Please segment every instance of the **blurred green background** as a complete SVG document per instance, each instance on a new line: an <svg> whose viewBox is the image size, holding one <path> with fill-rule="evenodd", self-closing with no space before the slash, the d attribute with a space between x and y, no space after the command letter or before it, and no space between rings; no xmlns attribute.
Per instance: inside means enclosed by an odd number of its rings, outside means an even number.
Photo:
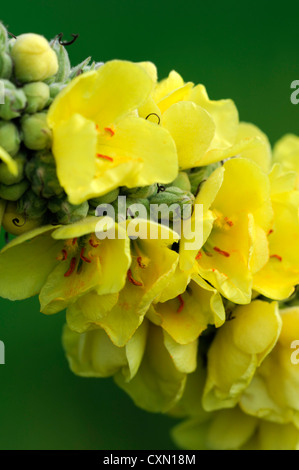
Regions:
<svg viewBox="0 0 299 470"><path fill-rule="evenodd" d="M232 98L238 106L241 120L253 122L266 132L272 144L286 132L299 133L299 106L290 104L291 82L299 77L299 1L272 3L265 1L238 2L187 0L182 1L108 0L31 0L1 1L1 19L15 36L25 32L41 33L50 39L60 32L65 33L65 40L71 39L71 33L79 33L79 39L68 49L73 65L90 55L97 61L106 61L113 58L126 59L134 61L151 60L158 66L159 78L163 78L174 68L187 80L205 84L211 99ZM0 299L0 338L6 346L6 364L0 366L0 449L128 449L169 450L175 448L168 433L175 421L165 416L146 413L136 408L130 399L109 380L80 379L69 371L61 345L61 328L64 322L64 314L48 317L40 314L37 299L13 303Z"/></svg>

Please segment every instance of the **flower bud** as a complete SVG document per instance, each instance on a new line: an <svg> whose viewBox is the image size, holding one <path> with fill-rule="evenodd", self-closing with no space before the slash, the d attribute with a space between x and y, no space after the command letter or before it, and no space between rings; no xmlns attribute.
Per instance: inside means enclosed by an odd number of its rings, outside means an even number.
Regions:
<svg viewBox="0 0 299 470"><path fill-rule="evenodd" d="M56 54L50 46L49 43L43 36L36 34L29 33L18 36L11 49L11 54L14 64L14 72L17 79L22 82L42 81L56 74L58 70L58 62Z"/></svg>
<svg viewBox="0 0 299 470"><path fill-rule="evenodd" d="M133 188L128 188L124 187L121 189L121 193L131 198L139 198L143 199L145 198L149 198L156 194L158 190L158 186L157 184L153 184L153 185L143 187Z"/></svg>
<svg viewBox="0 0 299 470"><path fill-rule="evenodd" d="M155 218L159 219L159 205L163 204L168 206L168 210L165 206L162 211L161 220L169 217L169 220L176 220L190 217L192 210L192 206L194 201L194 197L192 193L188 191L184 191L177 187L172 186L166 187L164 191L159 191L156 195L149 199L151 205L157 205L157 208L151 207L151 213ZM165 214L163 216L163 210L165 210ZM170 206L173 206L173 211L172 209Z"/></svg>
<svg viewBox="0 0 299 470"><path fill-rule="evenodd" d="M10 201L17 201L24 193L28 188L30 183L26 180L22 180L22 181L16 184L10 185L0 184L0 198Z"/></svg>
<svg viewBox="0 0 299 470"><path fill-rule="evenodd" d="M6 120L10 120L20 116L22 111L26 105L26 98L25 94L22 89L17 88L9 81L5 79L1 79L4 86L4 103L0 105L0 118Z"/></svg>
<svg viewBox="0 0 299 470"><path fill-rule="evenodd" d="M49 86L43 82L32 82L34 83L29 83L24 86L23 89L27 99L27 105L25 109L25 112L32 114L37 112L43 110L47 103L50 97L50 93Z"/></svg>
<svg viewBox="0 0 299 470"><path fill-rule="evenodd" d="M218 166L219 168L219 163L214 163L216 164L211 164L205 167L200 167L196 168L189 173L188 175L191 186L191 192L195 195L196 195L202 182L204 182L212 173Z"/></svg>
<svg viewBox="0 0 299 470"><path fill-rule="evenodd" d="M17 204L17 210L19 214L21 214L27 218L34 220L42 220L43 216L47 210L47 201L39 197L29 188L18 201Z"/></svg>
<svg viewBox="0 0 299 470"><path fill-rule="evenodd" d="M20 138L19 134L18 129L14 123L9 121L0 121L0 146L2 147L12 156L16 155L19 150L20 144Z"/></svg>
<svg viewBox="0 0 299 470"><path fill-rule="evenodd" d="M48 208L56 217L57 223L66 224L70 224L80 220L86 217L88 213L89 209L89 205L87 201L86 201L79 205L74 205L70 204L66 198L51 198L48 204Z"/></svg>
<svg viewBox="0 0 299 470"><path fill-rule="evenodd" d="M18 213L17 204L12 202L7 204L5 212L2 221L2 226L5 231L11 234L16 236L20 235L41 225L41 221L37 219L33 220L32 219L28 219L24 216L23 216Z"/></svg>
<svg viewBox="0 0 299 470"><path fill-rule="evenodd" d="M70 73L71 68L68 53L65 47L59 43L59 42L56 38L51 45L52 49L54 50L57 56L58 64L58 70L55 76L55 82L64 82L68 77Z"/></svg>
<svg viewBox="0 0 299 470"><path fill-rule="evenodd" d="M10 55L5 52L2 52L0 55L0 77L3 78L7 79L11 77L13 66L12 60L10 56Z"/></svg>
<svg viewBox="0 0 299 470"><path fill-rule="evenodd" d="M119 194L119 189L117 188L113 190L102 196L95 198L92 199L88 201L91 206L95 208L99 205L104 204L110 204L116 200Z"/></svg>
<svg viewBox="0 0 299 470"><path fill-rule="evenodd" d="M0 53L2 53L5 51L8 39L8 36L7 31L3 24L1 22L0 25Z"/></svg>
<svg viewBox="0 0 299 470"><path fill-rule="evenodd" d="M175 180L171 184L171 186L174 186L179 188L184 191L191 191L191 185L188 176L189 175L185 172L180 172Z"/></svg>
<svg viewBox="0 0 299 470"><path fill-rule="evenodd" d="M52 134L50 129L47 124L47 113L34 113L36 114L22 116L21 121L21 127L23 134L23 138L25 146L29 149L34 150L42 150L51 147L52 138Z"/></svg>
<svg viewBox="0 0 299 470"><path fill-rule="evenodd" d="M72 79L85 72L91 59L91 57L89 57L87 58L79 64L71 69L69 76L69 79Z"/></svg>
<svg viewBox="0 0 299 470"><path fill-rule="evenodd" d="M17 171L16 175L13 175L8 168L6 164L2 163L0 163L0 183L7 185L12 185L21 182L24 176L24 169L26 161L26 157L24 153L20 152L14 158L15 163L16 161L17 167Z"/></svg>
<svg viewBox="0 0 299 470"><path fill-rule="evenodd" d="M36 195L40 197L47 198L54 196L59 196L63 194L63 189L60 185L57 177L56 168L56 164L53 155L48 151L42 151L36 153L26 165L25 173L27 177L31 183L31 188Z"/></svg>

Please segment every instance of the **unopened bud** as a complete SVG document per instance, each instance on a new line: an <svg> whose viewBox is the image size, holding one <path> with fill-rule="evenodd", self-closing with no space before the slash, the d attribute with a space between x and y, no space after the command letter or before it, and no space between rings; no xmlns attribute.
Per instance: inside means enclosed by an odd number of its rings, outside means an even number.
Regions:
<svg viewBox="0 0 299 470"><path fill-rule="evenodd" d="M192 212L194 197L192 193L188 191L184 191L177 187L172 186L166 188L158 193L149 200L151 205L156 205L156 213L154 213L155 217L159 212L159 205L164 205L167 213L167 217L169 217L169 220L176 220L185 218L189 218ZM151 211L153 211L153 206L151 206ZM171 206L173 206L174 210L171 210ZM169 212L166 206L170 208ZM164 217L162 213L162 220Z"/></svg>
<svg viewBox="0 0 299 470"><path fill-rule="evenodd" d="M47 201L39 197L29 188L18 201L17 208L18 212L28 218L35 220L42 220L43 216L47 210Z"/></svg>
<svg viewBox="0 0 299 470"><path fill-rule="evenodd" d="M47 123L47 113L34 113L36 114L22 116L21 121L21 128L22 130L24 143L27 148L33 150L41 150L46 149L51 147L52 138L52 134L50 129Z"/></svg>
<svg viewBox="0 0 299 470"><path fill-rule="evenodd" d="M186 172L180 172L175 180L168 186L174 186L179 188L184 191L191 191L191 186L188 175Z"/></svg>
<svg viewBox="0 0 299 470"><path fill-rule="evenodd" d="M18 36L11 49L11 53L14 64L14 72L17 79L22 82L42 81L56 74L58 70L58 62L56 54L50 46L49 43L43 36L36 34L29 33Z"/></svg>
<svg viewBox="0 0 299 470"><path fill-rule="evenodd" d="M16 155L19 149L20 145L20 138L17 126L13 122L9 121L0 121L0 146L2 147L12 156Z"/></svg>
<svg viewBox="0 0 299 470"><path fill-rule="evenodd" d="M26 157L24 153L20 152L14 158L14 160L17 166L17 172L15 175L11 173L6 164L2 163L0 163L0 183L7 185L12 185L21 182L24 177L24 169L26 161Z"/></svg>
<svg viewBox="0 0 299 470"><path fill-rule="evenodd" d="M63 45L62 46L56 38L51 44L52 49L54 50L57 56L58 64L58 70L54 78L56 83L57 82L64 82L68 78L71 69L69 57L68 53L66 49Z"/></svg>
<svg viewBox="0 0 299 470"><path fill-rule="evenodd" d="M99 205L104 204L110 204L114 202L117 198L119 194L119 189L117 188L100 197L94 198L88 201L91 206L95 208Z"/></svg>
<svg viewBox="0 0 299 470"><path fill-rule="evenodd" d="M21 182L16 184L10 185L0 184L0 198L10 201L14 201L14 202L20 199L20 198L28 188L30 183L26 180L22 180Z"/></svg>
<svg viewBox="0 0 299 470"><path fill-rule="evenodd" d="M57 223L66 224L70 224L80 220L86 217L88 213L89 209L89 205L87 201L86 201L79 205L74 205L70 204L66 198L51 198L48 204L48 208L56 217Z"/></svg>
<svg viewBox="0 0 299 470"><path fill-rule="evenodd" d="M47 103L50 97L50 93L49 86L43 82L32 82L34 83L29 83L24 86L23 89L27 99L27 105L24 112L31 114L43 110Z"/></svg>
<svg viewBox="0 0 299 470"><path fill-rule="evenodd" d="M10 120L20 116L22 111L26 105L26 97L22 89L16 88L10 81L5 79L1 79L2 85L4 89L4 103L0 105L0 118L6 120Z"/></svg>
<svg viewBox="0 0 299 470"><path fill-rule="evenodd" d="M8 36L7 31L3 24L1 22L0 25L0 53L1 53L5 51L8 39Z"/></svg>
<svg viewBox="0 0 299 470"><path fill-rule="evenodd" d="M157 193L158 189L158 185L157 184L153 184L153 185L142 187L132 188L127 188L125 187L121 188L121 193L131 198L139 198L143 199L152 197L153 196Z"/></svg>
<svg viewBox="0 0 299 470"><path fill-rule="evenodd" d="M12 60L10 56L10 55L5 52L2 52L0 55L0 77L3 78L7 79L11 77L13 66Z"/></svg>
<svg viewBox="0 0 299 470"><path fill-rule="evenodd" d="M33 220L19 214L16 203L11 202L7 204L5 212L2 221L2 226L5 231L11 234L16 236L20 235L41 225L41 221L37 219Z"/></svg>
<svg viewBox="0 0 299 470"><path fill-rule="evenodd" d="M49 198L53 196L59 196L63 194L63 188L61 187L57 177L56 168L56 164L53 156L50 151L42 151L37 153L27 162L25 171L27 177L31 183L31 188L35 194L41 197L45 198Z"/></svg>

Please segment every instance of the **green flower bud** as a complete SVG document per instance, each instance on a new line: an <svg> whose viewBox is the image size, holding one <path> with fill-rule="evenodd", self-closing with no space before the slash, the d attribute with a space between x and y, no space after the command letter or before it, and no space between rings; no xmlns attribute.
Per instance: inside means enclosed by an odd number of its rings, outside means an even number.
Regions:
<svg viewBox="0 0 299 470"><path fill-rule="evenodd" d="M50 96L47 102L45 107L49 107L51 103L52 103L54 99L59 93L64 87L65 89L66 84L62 83L51 83L49 86Z"/></svg>
<svg viewBox="0 0 299 470"><path fill-rule="evenodd" d="M62 46L56 38L55 40L50 43L52 48L55 52L57 56L58 64L58 71L55 76L54 78L55 82L64 82L68 77L70 73L71 69L71 67L68 53L66 49L63 45Z"/></svg>
<svg viewBox="0 0 299 470"><path fill-rule="evenodd" d="M91 206L95 208L99 205L102 204L110 204L116 200L119 194L119 190L118 188L111 191L104 195L97 198L92 199L88 201Z"/></svg>
<svg viewBox="0 0 299 470"><path fill-rule="evenodd" d="M161 191L151 198L149 200L150 204L160 205L163 204L169 206L175 205L173 210L168 211L165 206L166 215L169 214L169 220L176 220L190 217L194 200L195 199L192 193L188 191L184 191L177 187L172 186L167 188L163 191ZM159 207L157 207L154 213L155 218L159 213ZM161 218L162 220L164 217L163 212ZM151 211L155 210L151 206Z"/></svg>
<svg viewBox="0 0 299 470"><path fill-rule="evenodd" d="M9 121L0 121L0 146L2 147L12 156L16 155L19 150L20 144L20 138L19 134L18 129L15 124Z"/></svg>
<svg viewBox="0 0 299 470"><path fill-rule="evenodd" d="M32 219L28 219L24 216L20 215L17 210L17 204L12 202L7 204L6 208L2 222L2 226L5 231L11 234L16 236L20 235L41 225L41 221L37 219L33 220Z"/></svg>
<svg viewBox="0 0 299 470"><path fill-rule="evenodd" d="M10 201L17 201L24 193L28 188L30 183L26 180L22 180L22 181L16 184L10 185L0 184L0 198Z"/></svg>
<svg viewBox="0 0 299 470"><path fill-rule="evenodd" d="M140 198L142 199L149 198L156 194L158 190L158 186L157 184L153 184L153 185L142 187L134 188L130 188L122 187L120 192L124 195L126 195L131 198Z"/></svg>
<svg viewBox="0 0 299 470"><path fill-rule="evenodd" d="M133 198L127 197L126 200L126 205L127 209L126 214L128 219L135 218L137 217L142 218L149 215L150 211L150 203L148 199L140 198ZM140 207L141 206L146 209L145 210L145 211Z"/></svg>
<svg viewBox="0 0 299 470"><path fill-rule="evenodd" d="M43 110L47 103L50 97L50 93L49 86L43 82L32 82L34 83L29 83L24 86L23 89L27 99L27 105L24 112L31 114Z"/></svg>
<svg viewBox="0 0 299 470"><path fill-rule="evenodd" d="M0 25L0 53L4 52L5 51L8 39L8 36L7 31L5 27L1 22Z"/></svg>
<svg viewBox="0 0 299 470"><path fill-rule="evenodd" d="M5 52L2 52L0 55L0 77L3 78L7 79L11 77L13 66L12 60L10 56L10 55Z"/></svg>
<svg viewBox="0 0 299 470"><path fill-rule="evenodd" d="M188 175L186 172L180 172L177 177L169 186L174 186L179 188L184 191L191 191L191 186Z"/></svg>
<svg viewBox="0 0 299 470"><path fill-rule="evenodd" d="M52 134L50 129L47 123L47 113L34 113L36 114L22 116L21 121L21 128L22 130L24 143L27 148L33 150L41 150L46 149L51 147L52 139Z"/></svg>
<svg viewBox="0 0 299 470"><path fill-rule="evenodd" d="M50 46L49 42L44 37L37 34L28 33L20 35L16 40L11 49L11 54L14 64L14 72L17 79L22 82L42 81L56 74L58 70L58 62L56 54Z"/></svg>
<svg viewBox="0 0 299 470"><path fill-rule="evenodd" d="M63 188L61 187L57 177L56 168L56 164L53 156L50 151L42 151L36 153L32 159L26 164L25 172L27 177L31 183L31 188L36 195L40 197L47 198L54 196L59 196L63 194Z"/></svg>
<svg viewBox="0 0 299 470"><path fill-rule="evenodd" d="M202 182L206 180L217 167L219 167L219 163L215 163L209 165L205 167L201 167L195 168L194 169L190 171L188 175L191 186L191 192L195 195L196 195Z"/></svg>
<svg viewBox="0 0 299 470"><path fill-rule="evenodd" d="M80 220L86 217L88 213L89 209L89 205L87 201L86 201L79 205L74 205L70 204L66 198L51 198L48 203L48 208L56 217L57 223L66 224L70 224Z"/></svg>
<svg viewBox="0 0 299 470"><path fill-rule="evenodd" d="M27 218L34 220L38 220L37 219L41 221L43 217L47 210L47 200L40 198L29 188L18 201L17 206L17 212L21 214Z"/></svg>
<svg viewBox="0 0 299 470"><path fill-rule="evenodd" d="M26 98L25 94L22 89L16 88L13 83L5 79L0 79L4 87L4 103L0 105L0 118L6 120L10 120L20 116L22 111L26 105Z"/></svg>
<svg viewBox="0 0 299 470"><path fill-rule="evenodd" d="M81 74L86 71L86 69L91 59L91 57L89 57L87 58L79 64L71 69L69 76L69 80L70 80Z"/></svg>
<svg viewBox="0 0 299 470"><path fill-rule="evenodd" d="M26 157L24 153L20 152L14 158L14 159L17 164L17 175L13 175L9 170L6 164L2 163L0 163L0 183L7 185L12 185L21 182L24 177L24 169L26 161Z"/></svg>

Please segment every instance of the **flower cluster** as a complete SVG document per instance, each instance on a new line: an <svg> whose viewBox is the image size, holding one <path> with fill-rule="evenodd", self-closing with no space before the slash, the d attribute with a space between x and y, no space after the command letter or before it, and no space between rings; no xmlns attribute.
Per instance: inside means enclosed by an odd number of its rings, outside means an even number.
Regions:
<svg viewBox="0 0 299 470"><path fill-rule="evenodd" d="M297 305L296 287L299 283L299 218L299 138L290 134L284 137L272 149L266 135L253 124L240 122L236 106L231 99L211 100L203 85L187 82L174 70L164 80L158 80L156 66L150 62L135 63L121 60L90 64L90 58L72 69L66 50L57 38L50 42L38 35L28 33L9 40L5 27L0 28L0 77L4 87L4 102L0 107L0 222L10 240L0 252L0 297L18 301L38 294L42 314L53 314L66 310L63 344L71 370L82 377L114 377L116 383L131 396L137 406L152 412L162 412L187 419L173 430L173 436L179 446L192 449L238 449L297 448L299 444L299 367L292 357L294 341L299 340L299 309ZM190 226L202 228L200 238L176 229L184 223L182 213L163 216L173 204L188 210ZM125 217L99 217L98 207L108 205L117 214L119 196L125 196ZM161 204L160 216L153 220L150 206ZM138 217L128 209L136 204L145 210ZM194 209L198 204L202 209L200 214Z"/></svg>

